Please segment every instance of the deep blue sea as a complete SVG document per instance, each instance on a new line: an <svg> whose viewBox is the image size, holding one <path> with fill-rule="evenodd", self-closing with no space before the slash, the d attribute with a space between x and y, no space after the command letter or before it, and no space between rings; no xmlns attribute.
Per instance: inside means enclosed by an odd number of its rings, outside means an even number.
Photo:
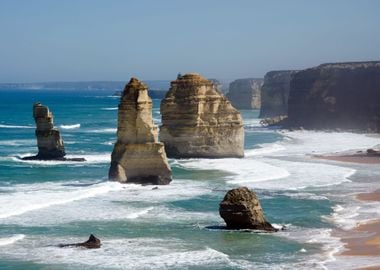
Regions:
<svg viewBox="0 0 380 270"><path fill-rule="evenodd" d="M338 256L344 247L335 233L351 229L360 221L380 218L379 204L361 202L354 199L356 193L373 190L379 187L380 168L375 165L355 165L317 159L312 155L372 147L380 143L379 137L364 134L303 131L284 131L260 127L257 111L242 111L245 125L245 159L169 159L173 172L172 184L154 189L150 186L107 182L107 176L111 153L116 136L118 97L112 96L112 92L83 90L69 91L12 89L0 91L0 269L236 269L348 269L377 262L378 258L366 259ZM286 226L286 230L276 233L245 232L218 230L212 228L224 224L218 213L219 203L228 190L238 186L247 186L257 192L267 219L276 226ZM85 157L87 162L23 161L16 158L37 153L32 106L37 100L47 105L53 113L55 125L60 129L68 157ZM103 242L102 249L86 250L75 248L58 248L56 244L86 241L92 232ZM160 125L159 100L154 100L153 119Z"/></svg>

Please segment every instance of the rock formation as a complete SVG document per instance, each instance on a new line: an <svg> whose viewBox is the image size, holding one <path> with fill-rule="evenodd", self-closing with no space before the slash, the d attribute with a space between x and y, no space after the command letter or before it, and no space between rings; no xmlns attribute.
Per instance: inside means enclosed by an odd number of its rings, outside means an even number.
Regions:
<svg viewBox="0 0 380 270"><path fill-rule="evenodd" d="M258 230L273 231L277 231L265 218L261 206L257 197L255 193L251 191L246 187L240 187L228 191L223 200L220 204L219 211L220 215L226 223L228 229L249 229Z"/></svg>
<svg viewBox="0 0 380 270"><path fill-rule="evenodd" d="M271 71L266 74L264 78L264 83L261 89L261 101L260 118L265 118L283 115L287 115L288 107L288 99L289 95L290 83L292 76L298 71L286 70L284 71Z"/></svg>
<svg viewBox="0 0 380 270"><path fill-rule="evenodd" d="M213 158L236 157L243 157L244 153L244 134L242 118L240 114L222 94L217 91L212 83L195 72L178 77L176 81L171 81L171 86L165 98L161 102L162 125L160 128L160 140L164 142L166 151L169 157L180 158Z"/></svg>
<svg viewBox="0 0 380 270"><path fill-rule="evenodd" d="M240 109L260 109L261 105L261 88L263 84L263 79L239 79L230 83L229 90L227 97L235 108Z"/></svg>
<svg viewBox="0 0 380 270"><path fill-rule="evenodd" d="M85 248L90 249L100 248L101 247L101 243L100 239L96 238L93 234L91 234L88 240L82 243L63 244L59 244L58 247L81 247Z"/></svg>
<svg viewBox="0 0 380 270"><path fill-rule="evenodd" d="M289 105L288 114L287 126L292 127L301 127L315 129L337 129L364 130L380 132L380 62L352 62L350 63L339 63L325 64L312 68L301 71L294 75L290 85Z"/></svg>
<svg viewBox="0 0 380 270"><path fill-rule="evenodd" d="M148 94L148 89L144 84L133 77L125 87L120 101L118 113L118 118L117 141L112 152L111 165L109 171L109 179L121 182L135 182L145 184L168 184L171 180L171 170L167 160L164 145L158 142L158 135L157 128L154 124L152 118L152 101Z"/></svg>
<svg viewBox="0 0 380 270"><path fill-rule="evenodd" d="M54 127L53 114L50 112L48 107L43 105L40 103L35 103L33 106L33 116L35 120L36 124L36 129L35 133L37 138L38 153L36 156L32 156L21 158L27 160L57 160L68 161L66 160L75 161L86 161L82 158L75 158L69 159L65 158L65 150L63 141L60 135L59 130Z"/></svg>

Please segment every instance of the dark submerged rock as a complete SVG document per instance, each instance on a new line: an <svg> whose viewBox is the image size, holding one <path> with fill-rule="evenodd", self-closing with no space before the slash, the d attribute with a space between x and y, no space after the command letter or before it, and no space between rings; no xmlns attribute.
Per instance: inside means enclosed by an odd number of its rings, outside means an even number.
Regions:
<svg viewBox="0 0 380 270"><path fill-rule="evenodd" d="M81 247L85 248L90 249L100 248L101 247L101 243L100 239L99 239L92 234L91 234L88 240L84 242L80 243L63 244L59 244L58 247Z"/></svg>

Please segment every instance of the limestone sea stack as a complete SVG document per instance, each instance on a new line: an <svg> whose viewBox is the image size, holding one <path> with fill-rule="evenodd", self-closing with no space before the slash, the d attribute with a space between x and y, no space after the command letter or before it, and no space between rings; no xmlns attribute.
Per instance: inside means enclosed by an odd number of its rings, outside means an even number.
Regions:
<svg viewBox="0 0 380 270"><path fill-rule="evenodd" d="M260 118L265 118L279 116L287 115L288 107L288 100L290 87L290 83L292 76L298 71L290 70L285 70L281 71L271 71L267 73L264 78L264 83L261 89L261 99Z"/></svg>
<svg viewBox="0 0 380 270"><path fill-rule="evenodd" d="M240 109L260 109L261 105L261 88L263 84L263 79L239 79L230 83L229 87L229 91L227 95L226 95L229 100L235 108Z"/></svg>
<svg viewBox="0 0 380 270"><path fill-rule="evenodd" d="M335 129L358 130L376 132L380 132L380 62L356 62L323 64L319 66L301 71L294 75L290 85L290 89L288 115L287 125L290 127L301 127L309 129Z"/></svg>
<svg viewBox="0 0 380 270"><path fill-rule="evenodd" d="M190 73L179 77L175 80L171 82L171 86L165 98L161 102L162 125L160 128L160 140L164 142L166 151L169 157L178 158L211 158L244 157L244 132L242 118L239 111L235 109L227 99L221 93L217 91L213 83L196 73Z"/></svg>
<svg viewBox="0 0 380 270"><path fill-rule="evenodd" d="M49 160L72 161L85 161L85 158L65 158L65 150L64 143L61 137L59 130L54 127L54 121L53 114L50 112L48 107L38 102L33 105L33 115L36 125L36 129L35 133L37 138L38 154L35 156L30 156L22 158L24 160Z"/></svg>
<svg viewBox="0 0 380 270"><path fill-rule="evenodd" d="M250 229L257 230L274 231L278 230L275 228L265 219L264 214L259 201L255 193L246 187L240 187L228 191L220 205L219 211L220 215L226 223L228 229Z"/></svg>
<svg viewBox="0 0 380 270"><path fill-rule="evenodd" d="M121 182L134 182L144 184L169 184L171 180L171 170L168 163L163 143L158 142L158 135L157 126L153 124L152 113L152 101L148 94L148 88L136 78L132 78L125 87L121 97L118 112L118 118L117 141L114 147L111 158L111 165L109 171L109 179Z"/></svg>

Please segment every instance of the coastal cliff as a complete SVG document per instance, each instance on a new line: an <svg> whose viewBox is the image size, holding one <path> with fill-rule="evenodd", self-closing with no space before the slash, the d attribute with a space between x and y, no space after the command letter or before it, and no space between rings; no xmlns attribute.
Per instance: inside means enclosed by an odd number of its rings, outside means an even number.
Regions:
<svg viewBox="0 0 380 270"><path fill-rule="evenodd" d="M316 129L342 129L363 130L375 132L380 132L380 62L352 62L350 63L341 63L323 64L319 66L301 71L294 75L290 85L290 90L287 126L292 127L300 127Z"/></svg>
<svg viewBox="0 0 380 270"><path fill-rule="evenodd" d="M158 137L157 126L153 124L152 113L152 101L148 94L148 89L144 84L135 78L131 78L129 82L125 87L120 101L118 113L118 118L117 141L114 147L111 158L111 165L109 171L109 179L121 182L135 182L145 184L168 184L171 180L171 170L167 160L164 145L158 142Z"/></svg>
<svg viewBox="0 0 380 270"><path fill-rule="evenodd" d="M226 96L235 108L240 109L260 109L261 105L261 88L263 84L263 79L239 79L230 83L229 87L229 91Z"/></svg>
<svg viewBox="0 0 380 270"><path fill-rule="evenodd" d="M261 89L261 99L260 118L273 117L283 115L287 115L288 107L288 101L290 86L290 82L293 74L294 74L298 71L288 70L282 71L271 71L266 74L264 78L264 83Z"/></svg>
<svg viewBox="0 0 380 270"><path fill-rule="evenodd" d="M191 73L179 77L174 81L171 82L171 87L166 96L161 102L162 125L160 128L160 140L164 142L166 151L169 157L180 158L188 158L192 157L207 158L243 157L244 153L244 134L242 118L238 110L236 110L226 98L216 90L214 84L200 75L195 73Z"/></svg>

